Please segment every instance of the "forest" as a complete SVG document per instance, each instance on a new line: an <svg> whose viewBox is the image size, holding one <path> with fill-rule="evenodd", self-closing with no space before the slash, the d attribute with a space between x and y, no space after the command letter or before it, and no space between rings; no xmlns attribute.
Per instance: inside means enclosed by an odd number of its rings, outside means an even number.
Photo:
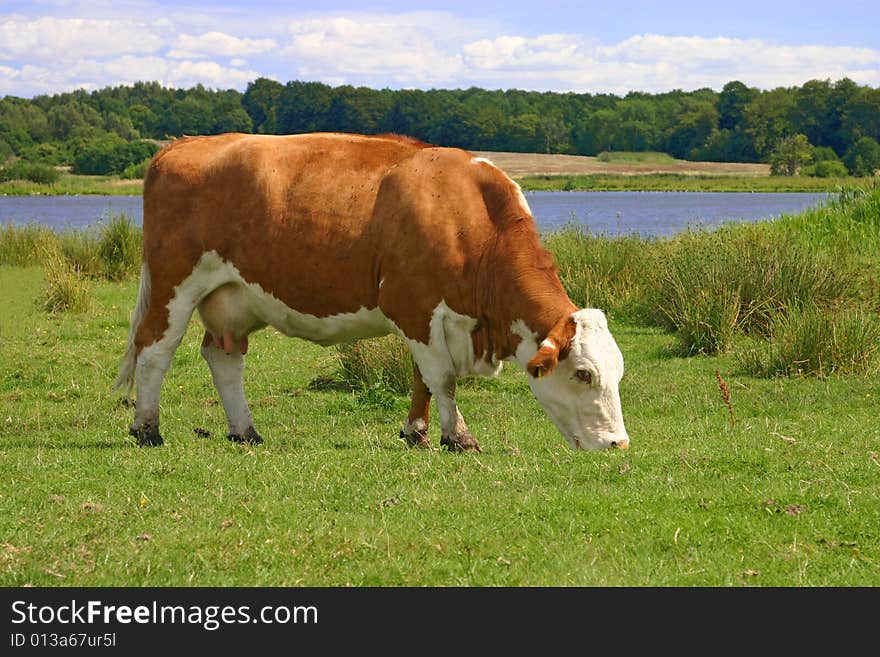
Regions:
<svg viewBox="0 0 880 657"><path fill-rule="evenodd" d="M807 164L812 175L872 175L880 166L880 88L859 85L847 77L839 80L811 80L800 86L761 90L733 80L719 92L711 89L618 95L481 89L381 90L304 81L279 82L262 77L248 84L245 92L204 88L177 89L150 82L26 98L7 96L0 99L0 162L10 167L71 165L73 173L142 176L145 163L162 141L185 135L207 135L233 131L272 134L328 131L405 134L433 144L477 150L594 155L611 151L658 151L686 160L730 162L769 162L774 173L797 174Z"/></svg>

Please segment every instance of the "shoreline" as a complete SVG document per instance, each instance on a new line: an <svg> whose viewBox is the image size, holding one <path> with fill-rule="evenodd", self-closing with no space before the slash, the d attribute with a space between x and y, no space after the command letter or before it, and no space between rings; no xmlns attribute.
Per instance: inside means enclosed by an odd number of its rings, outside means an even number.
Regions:
<svg viewBox="0 0 880 657"><path fill-rule="evenodd" d="M847 177L837 178L822 178L806 176L770 176L769 165L758 163L705 162L646 156L643 160L627 159L638 154L620 153L613 159L579 155L474 151L472 155L487 159L513 179L525 191L634 191L711 192L837 192L844 188L857 187L872 187L878 184L880 177L866 178ZM73 174L65 171L56 183L45 185L19 180L0 183L0 196L77 196L94 195L127 196L142 195L143 179L123 179L115 175L98 176Z"/></svg>
<svg viewBox="0 0 880 657"><path fill-rule="evenodd" d="M834 193L848 187L870 187L880 184L880 177L868 178L833 178L741 176L714 176L660 173L656 174L606 174L531 176L513 177L524 192L543 191L558 191L587 192L595 191L646 192L723 192L790 193ZM70 181L52 186L45 186L17 181L0 184L0 197L96 196L140 196L142 192L142 181L108 181L95 176L96 180Z"/></svg>

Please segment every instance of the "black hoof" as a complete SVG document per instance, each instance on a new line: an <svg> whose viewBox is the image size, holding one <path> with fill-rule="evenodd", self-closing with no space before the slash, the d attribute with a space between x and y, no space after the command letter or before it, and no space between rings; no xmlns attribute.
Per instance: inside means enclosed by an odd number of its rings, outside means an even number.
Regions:
<svg viewBox="0 0 880 657"><path fill-rule="evenodd" d="M441 447L446 447L448 451L457 452L466 451L483 452L477 441L468 433L457 436L441 436Z"/></svg>
<svg viewBox="0 0 880 657"><path fill-rule="evenodd" d="M249 427L243 434L244 435L228 433L227 438L231 441L244 444L244 443L254 445L261 444L264 442L262 438L253 427Z"/></svg>
<svg viewBox="0 0 880 657"><path fill-rule="evenodd" d="M430 448L430 443L427 434L419 431L416 431L411 434L406 434L402 429L399 435L402 440L404 440L409 447Z"/></svg>
<svg viewBox="0 0 880 657"><path fill-rule="evenodd" d="M159 432L157 427L148 425L138 428L130 427L129 435L136 438L137 444L139 446L144 446L153 447L163 445L163 440Z"/></svg>

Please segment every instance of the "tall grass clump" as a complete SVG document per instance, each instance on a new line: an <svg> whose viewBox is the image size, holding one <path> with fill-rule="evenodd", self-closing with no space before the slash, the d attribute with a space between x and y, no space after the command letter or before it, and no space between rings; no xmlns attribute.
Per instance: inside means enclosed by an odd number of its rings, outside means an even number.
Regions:
<svg viewBox="0 0 880 657"><path fill-rule="evenodd" d="M344 380L352 389L364 391L376 388L380 388L402 394L408 393L411 388L414 364L409 349L401 338L392 334L383 337L357 341L353 343L341 344L334 347Z"/></svg>
<svg viewBox="0 0 880 657"><path fill-rule="evenodd" d="M738 350L737 357L741 365L748 373L759 376L788 376L811 375L823 378L835 373L858 375L868 375L880 372L880 320L876 314L855 308L833 311L812 305L773 316L768 340Z"/></svg>
<svg viewBox="0 0 880 657"><path fill-rule="evenodd" d="M636 235L614 237L592 234L585 226L571 225L544 236L544 244L553 255L559 272L560 279L572 302L581 307L597 307L621 316L632 318L640 315L650 252L650 242Z"/></svg>
<svg viewBox="0 0 880 657"><path fill-rule="evenodd" d="M90 228L83 230L65 230L57 233L49 228L35 223L17 227L9 222L0 232L0 264L16 266L29 266L43 264L47 252L64 259L73 270L84 276L118 281L128 278L140 270L142 243L142 230L123 214L113 217L99 228Z"/></svg>
<svg viewBox="0 0 880 657"><path fill-rule="evenodd" d="M679 340L680 352L687 355L699 353L712 354L728 350L742 327L743 321L742 313L743 307L742 300L737 291L720 286L709 288L692 288L688 281L672 277L668 291L668 298L660 308Z"/></svg>
<svg viewBox="0 0 880 657"><path fill-rule="evenodd" d="M90 289L88 281L63 255L58 244L47 244L41 251L41 258L45 281L45 287L42 305L45 310L52 313L63 312L83 312L90 307Z"/></svg>
<svg viewBox="0 0 880 657"><path fill-rule="evenodd" d="M774 222L777 227L796 236L815 248L825 250L842 249L851 253L875 256L880 248L880 182L872 185L845 188L834 195L825 203L802 213L782 216Z"/></svg>
<svg viewBox="0 0 880 657"><path fill-rule="evenodd" d="M684 233L664 243L662 248L655 249L647 302L652 309L651 316L655 323L679 334L684 353L715 353L729 350L738 332L763 337L769 335L772 322L778 313L812 304L828 308L852 303L858 295L850 269L829 254L811 249L764 224L727 225L715 231L700 231Z"/></svg>
<svg viewBox="0 0 880 657"><path fill-rule="evenodd" d="M118 281L129 277L140 270L141 255L143 238L142 231L126 215L115 215L102 229L97 248L97 252L100 269L100 275L105 278Z"/></svg>
<svg viewBox="0 0 880 657"><path fill-rule="evenodd" d="M98 252L99 236L95 230L65 230L57 233L56 237L60 251L67 262L78 272L92 278L100 278L100 268Z"/></svg>
<svg viewBox="0 0 880 657"><path fill-rule="evenodd" d="M30 223L24 226L16 226L8 221L0 231L0 265L23 267L41 265L41 254L49 245L57 241L57 237L53 231L47 227L36 223Z"/></svg>

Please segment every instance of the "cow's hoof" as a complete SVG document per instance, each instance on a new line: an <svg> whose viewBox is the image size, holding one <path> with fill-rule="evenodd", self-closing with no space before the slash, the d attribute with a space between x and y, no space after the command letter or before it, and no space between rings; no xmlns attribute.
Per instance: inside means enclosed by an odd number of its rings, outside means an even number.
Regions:
<svg viewBox="0 0 880 657"><path fill-rule="evenodd" d="M469 433L460 434L451 436L445 435L441 437L441 446L445 447L450 451L469 451L482 452L480 445Z"/></svg>
<svg viewBox="0 0 880 657"><path fill-rule="evenodd" d="M136 438L137 446L144 446L153 447L163 445L163 440L159 432L157 427L148 425L136 428L132 426L129 431L129 435Z"/></svg>
<svg viewBox="0 0 880 657"><path fill-rule="evenodd" d="M248 427L243 434L238 434L228 433L227 438L231 441L244 444L248 444L255 445L264 443L263 439L253 427Z"/></svg>
<svg viewBox="0 0 880 657"><path fill-rule="evenodd" d="M404 440L409 447L430 448L430 442L427 434L428 433L416 430L408 434L401 430L400 433L400 438Z"/></svg>

